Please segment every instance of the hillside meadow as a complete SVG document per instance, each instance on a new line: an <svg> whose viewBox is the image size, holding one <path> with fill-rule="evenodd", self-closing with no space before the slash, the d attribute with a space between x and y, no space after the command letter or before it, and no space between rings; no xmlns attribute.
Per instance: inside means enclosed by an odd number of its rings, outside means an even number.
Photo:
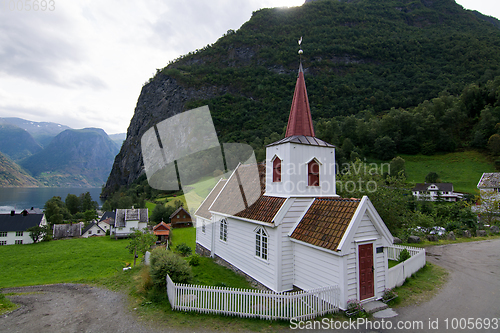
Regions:
<svg viewBox="0 0 500 333"><path fill-rule="evenodd" d="M92 237L87 239L83 238L75 239L58 240L33 244L0 246L0 288L5 287L23 286L71 282L77 282L86 283L95 282L102 278L111 276L133 261L133 257L126 248L129 240L115 240L108 237Z"/></svg>
<svg viewBox="0 0 500 333"><path fill-rule="evenodd" d="M496 171L493 165L486 156L476 151L464 151L445 154L438 154L430 156L422 155L400 155L405 161L407 180L408 183L423 183L428 172L436 172L439 176L441 182L448 182L453 183L454 191L477 194L477 185L483 173Z"/></svg>

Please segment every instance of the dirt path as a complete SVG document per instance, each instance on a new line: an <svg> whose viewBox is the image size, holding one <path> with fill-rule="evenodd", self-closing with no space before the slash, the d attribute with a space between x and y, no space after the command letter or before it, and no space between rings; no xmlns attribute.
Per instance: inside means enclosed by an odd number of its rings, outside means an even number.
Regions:
<svg viewBox="0 0 500 333"><path fill-rule="evenodd" d="M104 332L135 332L139 333L154 332L169 332L169 329L158 329L139 322L135 316L127 310L125 295L107 290L86 285L74 284L60 284L56 285L13 288L3 289L3 293L23 293L18 296L8 296L12 301L22 306L18 309L7 315L0 317L0 332L7 332L11 333L18 332Z"/></svg>

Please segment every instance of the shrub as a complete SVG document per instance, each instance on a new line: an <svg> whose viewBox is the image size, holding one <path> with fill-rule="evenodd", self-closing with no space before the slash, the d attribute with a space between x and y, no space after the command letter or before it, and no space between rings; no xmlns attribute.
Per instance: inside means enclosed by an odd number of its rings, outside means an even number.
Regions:
<svg viewBox="0 0 500 333"><path fill-rule="evenodd" d="M398 262L403 262L411 257L411 256L407 249L403 249L400 253L399 257Z"/></svg>
<svg viewBox="0 0 500 333"><path fill-rule="evenodd" d="M177 245L175 249L176 251L177 252L184 256L188 256L191 255L192 251L192 250L186 243L182 243L178 245Z"/></svg>
<svg viewBox="0 0 500 333"><path fill-rule="evenodd" d="M166 275L169 275L173 282L180 283L190 283L193 277L192 271L190 266L183 258L176 254L163 248L156 248L151 251L150 262L150 273L154 286L165 288L166 286Z"/></svg>
<svg viewBox="0 0 500 333"><path fill-rule="evenodd" d="M190 266L198 266L200 263L200 256L197 254L193 254L188 258L188 262Z"/></svg>

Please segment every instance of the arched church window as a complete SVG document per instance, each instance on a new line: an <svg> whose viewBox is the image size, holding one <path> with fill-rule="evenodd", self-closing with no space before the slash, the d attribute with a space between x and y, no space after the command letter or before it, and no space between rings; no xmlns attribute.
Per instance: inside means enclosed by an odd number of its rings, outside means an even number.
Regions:
<svg viewBox="0 0 500 333"><path fill-rule="evenodd" d="M319 186L319 164L315 161L317 160L313 160L308 163L308 186Z"/></svg>
<svg viewBox="0 0 500 333"><path fill-rule="evenodd" d="M273 162L273 182L281 182L281 160L277 157L276 157Z"/></svg>

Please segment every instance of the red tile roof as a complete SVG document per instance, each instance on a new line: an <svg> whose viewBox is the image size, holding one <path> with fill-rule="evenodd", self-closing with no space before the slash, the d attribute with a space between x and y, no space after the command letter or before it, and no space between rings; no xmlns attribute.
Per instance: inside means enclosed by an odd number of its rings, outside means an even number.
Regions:
<svg viewBox="0 0 500 333"><path fill-rule="evenodd" d="M302 65L300 63L299 71L289 117L285 137L300 135L313 137L315 136L307 93Z"/></svg>
<svg viewBox="0 0 500 333"><path fill-rule="evenodd" d="M360 203L360 199L328 198L316 198L302 219L293 232L291 238L302 241L316 246L335 251L337 248L347 228L351 221L354 214Z"/></svg>
<svg viewBox="0 0 500 333"><path fill-rule="evenodd" d="M166 235L168 236L170 232L170 229L171 225L166 223L162 221L162 222L153 227L153 231L155 235Z"/></svg>

